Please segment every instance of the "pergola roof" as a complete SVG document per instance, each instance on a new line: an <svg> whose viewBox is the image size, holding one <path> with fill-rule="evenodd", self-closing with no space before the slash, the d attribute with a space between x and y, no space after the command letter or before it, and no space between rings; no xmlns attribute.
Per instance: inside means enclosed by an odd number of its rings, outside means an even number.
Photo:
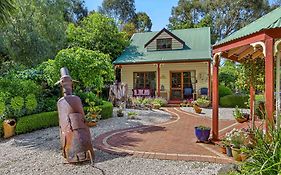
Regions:
<svg viewBox="0 0 281 175"><path fill-rule="evenodd" d="M216 47L223 44L227 44L226 43L231 41L237 39L253 34L266 29L280 28L281 26L281 7L278 8L265 15L253 22L244 27L232 34L228 36L214 45Z"/></svg>

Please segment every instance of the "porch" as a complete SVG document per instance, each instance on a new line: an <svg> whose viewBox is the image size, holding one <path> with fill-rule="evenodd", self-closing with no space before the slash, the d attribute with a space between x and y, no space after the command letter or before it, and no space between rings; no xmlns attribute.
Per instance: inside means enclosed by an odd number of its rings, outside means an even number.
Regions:
<svg viewBox="0 0 281 175"><path fill-rule="evenodd" d="M130 96L139 97L161 97L172 103L179 103L184 100L192 99L196 99L198 96L203 95L210 96L210 77L211 65L210 60L203 60L201 61L194 61L163 63L132 64L118 65L114 67L119 70L120 74L120 81L128 84L128 92Z"/></svg>

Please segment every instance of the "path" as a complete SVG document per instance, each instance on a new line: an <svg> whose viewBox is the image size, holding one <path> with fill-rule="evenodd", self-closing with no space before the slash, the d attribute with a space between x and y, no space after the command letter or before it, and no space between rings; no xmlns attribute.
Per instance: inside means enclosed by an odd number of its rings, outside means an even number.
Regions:
<svg viewBox="0 0 281 175"><path fill-rule="evenodd" d="M194 126L201 125L211 126L211 119L209 118L200 116L183 111L179 108L165 108L163 109L173 115L173 119L166 123L150 126L143 126L110 132L101 135L94 141L95 147L104 151L121 155L131 155L137 157L157 159L182 160L203 161L222 163L229 163L233 160L220 153L217 147L211 144L196 143L196 138L194 134ZM219 123L220 132L223 133L230 130L238 124L233 120L221 120Z"/></svg>

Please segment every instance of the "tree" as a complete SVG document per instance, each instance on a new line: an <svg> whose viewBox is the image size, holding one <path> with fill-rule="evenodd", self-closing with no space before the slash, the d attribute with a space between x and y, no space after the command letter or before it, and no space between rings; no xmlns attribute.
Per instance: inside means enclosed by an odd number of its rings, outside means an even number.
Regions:
<svg viewBox="0 0 281 175"><path fill-rule="evenodd" d="M136 25L134 23L130 22L131 23L126 23L123 28L122 31L126 33L127 38L130 39L135 32L136 34L137 30Z"/></svg>
<svg viewBox="0 0 281 175"><path fill-rule="evenodd" d="M106 54L109 54L113 60L117 58L128 44L128 42L125 36L125 33L119 32L115 24L113 19L106 17L101 14L97 13L93 13L82 20L78 26L76 26L73 24L69 24L67 31L67 36L69 47L75 47L73 46L85 48L90 50L99 51Z"/></svg>
<svg viewBox="0 0 281 175"><path fill-rule="evenodd" d="M179 0L178 5L172 8L172 15L169 20L170 22L168 26L171 29L177 29L188 28L201 27L205 26L207 27L211 27L212 31L212 42L219 40L234 32L260 17L268 12L270 8L268 1L262 0L251 0L247 1L235 0L229 1L231 0Z"/></svg>
<svg viewBox="0 0 281 175"><path fill-rule="evenodd" d="M113 80L114 76L114 71L109 55L101 53L97 51L94 51L78 47L68 49L64 49L59 52L54 60L49 60L46 67L44 71L48 78L48 83L53 86L55 82L59 80L60 76L60 68L67 67L69 71L71 76L74 80L78 80L80 82L76 85L80 89L84 91L86 90L90 91L94 90L96 92L100 92L104 86L105 83Z"/></svg>
<svg viewBox="0 0 281 175"><path fill-rule="evenodd" d="M135 16L132 20L124 25L122 31L123 31L127 34L128 38L131 38L132 35L137 32L149 32L151 31L152 23L150 17L144 12L140 12L135 15Z"/></svg>
<svg viewBox="0 0 281 175"><path fill-rule="evenodd" d="M236 84L235 83L237 80L238 69L236 64L235 63L235 62L229 60L225 60L220 68L219 73L219 80L220 84L225 86L229 88L234 92L236 88Z"/></svg>
<svg viewBox="0 0 281 175"><path fill-rule="evenodd" d="M102 5L103 6L99 7L99 12L106 15L107 16L115 19L116 24L120 23L122 25L128 22L134 18L135 16L135 1L133 0L103 0Z"/></svg>
<svg viewBox="0 0 281 175"><path fill-rule="evenodd" d="M1 0L0 3L0 25L2 22L2 24L7 22L8 18L10 17L12 13L15 9L13 3L14 5L14 0Z"/></svg>
<svg viewBox="0 0 281 175"><path fill-rule="evenodd" d="M149 32L151 31L152 23L150 17L144 12L138 12L135 16L133 20L134 25L135 24L137 31L138 32Z"/></svg>
<svg viewBox="0 0 281 175"><path fill-rule="evenodd" d="M78 22L88 15L88 11L86 7L85 6L85 1L83 0L67 0L68 4L68 8L66 8L65 17L66 21L69 22L76 23Z"/></svg>
<svg viewBox="0 0 281 175"><path fill-rule="evenodd" d="M15 3L16 13L11 18L8 24L0 30L1 51L0 52L4 52L4 54L8 55L9 59L15 61L15 62L24 64L28 66L33 66L42 62L50 58L54 58L58 50L62 49L65 45L66 38L65 37L65 31L67 26L64 17L64 11L67 5L64 0L49 1L27 0L16 0Z"/></svg>
<svg viewBox="0 0 281 175"><path fill-rule="evenodd" d="M203 6L198 0L179 0L178 4L176 7L172 7L172 15L169 19L170 23L168 26L168 28L173 29L178 29L191 28L198 27L195 25L199 24L202 19L202 17L204 17L206 12L204 11Z"/></svg>

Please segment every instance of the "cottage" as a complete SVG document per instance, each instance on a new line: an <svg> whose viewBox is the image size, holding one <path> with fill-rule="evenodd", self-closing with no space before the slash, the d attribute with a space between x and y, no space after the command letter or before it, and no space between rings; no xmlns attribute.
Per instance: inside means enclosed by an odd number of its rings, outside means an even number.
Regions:
<svg viewBox="0 0 281 175"><path fill-rule="evenodd" d="M178 102L185 99L195 98L199 95L210 95L210 78L211 56L210 28L206 27L205 28L201 28L174 30L170 31L165 28L158 32L153 32L137 33L132 36L131 43L120 56L114 62L115 67L121 78L118 80L128 84L129 91L129 95L136 96L157 96L165 98L171 102Z"/></svg>

